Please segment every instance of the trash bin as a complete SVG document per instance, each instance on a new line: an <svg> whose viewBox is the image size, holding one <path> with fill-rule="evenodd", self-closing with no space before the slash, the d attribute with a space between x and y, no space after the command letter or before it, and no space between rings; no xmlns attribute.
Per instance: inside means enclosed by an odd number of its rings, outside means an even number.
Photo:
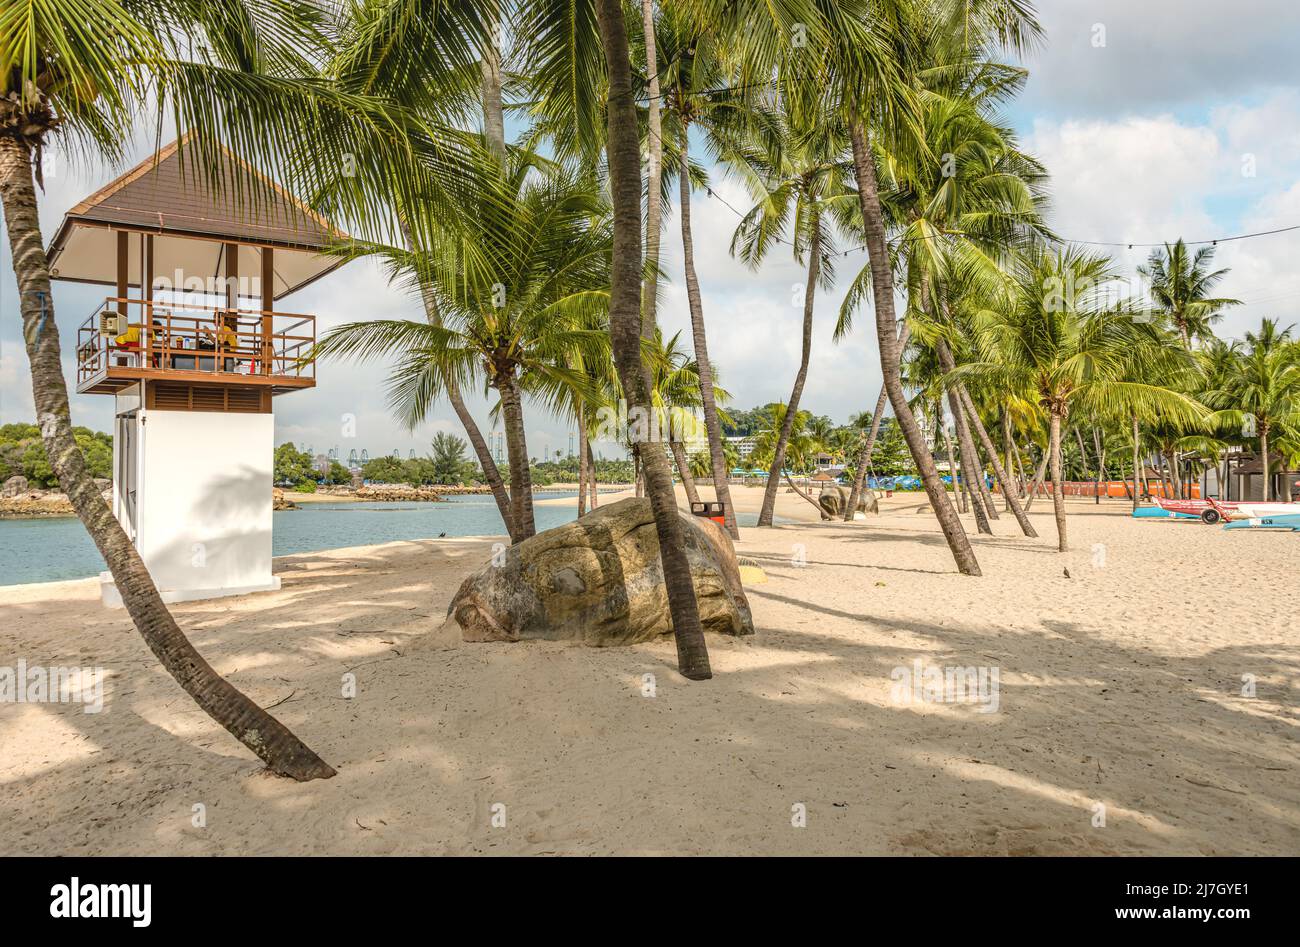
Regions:
<svg viewBox="0 0 1300 947"><path fill-rule="evenodd" d="M725 527L725 503L718 501L704 501L692 503L691 513L695 516L705 518Z"/></svg>

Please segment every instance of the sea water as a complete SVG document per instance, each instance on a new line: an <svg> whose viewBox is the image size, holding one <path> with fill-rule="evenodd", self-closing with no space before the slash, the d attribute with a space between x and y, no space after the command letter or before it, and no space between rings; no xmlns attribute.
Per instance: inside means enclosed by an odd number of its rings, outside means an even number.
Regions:
<svg viewBox="0 0 1300 947"><path fill-rule="evenodd" d="M380 502L305 503L298 509L273 513L273 556L280 556L338 548L378 544L395 541L433 539L445 533L447 537L504 535L504 525L491 494L451 495L442 502ZM102 559L79 520L74 517L41 518L0 520L0 586L90 577L106 569ZM539 532L573 520L576 515L576 493L547 492L536 494L534 512ZM755 524L756 514L740 514L740 526ZM554 504L537 502L562 498L572 502Z"/></svg>

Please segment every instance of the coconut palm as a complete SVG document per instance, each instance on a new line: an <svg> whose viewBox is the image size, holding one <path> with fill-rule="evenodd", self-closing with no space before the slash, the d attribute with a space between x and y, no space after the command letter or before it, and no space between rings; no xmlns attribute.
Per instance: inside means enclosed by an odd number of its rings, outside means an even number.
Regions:
<svg viewBox="0 0 1300 947"><path fill-rule="evenodd" d="M814 429L816 418L806 410L791 411L787 404L775 403L766 406L764 413L764 423L755 436L754 455L764 458L772 457L784 438L786 464L779 471L790 489L814 506L825 519L826 515L818 502L794 482L790 475L791 471L806 473L813 468L816 455L822 448L823 442Z"/></svg>
<svg viewBox="0 0 1300 947"><path fill-rule="evenodd" d="M801 359L784 417L788 426L796 420L810 361L815 296L818 286L829 289L834 280L835 211L855 199L851 193L847 157L848 143L841 128L837 129L824 112L815 110L777 116L780 132L770 153L761 152L764 141L754 143L760 173L745 176L755 202L735 232L730 251L755 270L788 229L791 233L790 244L795 260L808 268L802 302L803 312ZM789 430L773 444L772 460L757 525L771 527L778 485L785 458Z"/></svg>
<svg viewBox="0 0 1300 947"><path fill-rule="evenodd" d="M319 4L293 0L268 5L226 0L192 0L179 4L152 0L89 4L75 0L9 2L0 14L0 193L17 281L35 405L47 454L60 482L108 566L133 622L162 664L203 709L278 773L302 779L332 776L333 770L277 721L219 676L197 653L165 607L139 555L98 495L74 438L61 366L61 348L37 211L41 158L56 133L87 155L111 162L122 158L140 121L170 111L178 128L190 132L184 156L199 180L211 182L240 164L226 162L226 149L305 193L338 174L339 155L354 155L352 187L336 207L369 218L374 204L355 195L384 191L437 204L459 165L458 136L438 120L419 120L358 88L316 75L316 64L328 57L326 13ZM474 61L473 40L484 32L479 11L450 6L446 16L422 24L423 36L442 42L444 74ZM251 177L220 181L240 201L266 196L266 185Z"/></svg>
<svg viewBox="0 0 1300 947"><path fill-rule="evenodd" d="M1208 411L1192 397L1146 380L1135 380L1125 376L1136 333L1141 327L1129 314L1105 307L1107 285L1116 277L1107 258L1069 246L1059 251L1036 250L1027 253L1018 265L1011 288L992 310L983 313L976 343L984 359L956 367L954 377L972 376L1010 391L1033 393L1049 418L1049 456L1059 552L1068 551L1062 463L1062 430L1073 409L1113 416L1125 410L1158 411L1175 423L1195 424L1205 420Z"/></svg>
<svg viewBox="0 0 1300 947"><path fill-rule="evenodd" d="M928 3L890 3L877 10L877 15L861 24L839 23L831 35L830 62L834 70L832 89L849 123L855 172L870 271L870 283L884 384L900 430L907 442L928 497L961 573L979 576L979 565L963 526L951 504L907 398L901 378L898 319L894 299L894 281L878 172L876 142L886 145L893 154L916 146L917 112L914 78L928 64L910 56L911 37L925 33L924 22L951 27L964 12L968 35L978 44L986 34L1014 42L1036 31L1038 26L1014 3L1003 4L990 1L964 4Z"/></svg>
<svg viewBox="0 0 1300 947"><path fill-rule="evenodd" d="M346 5L334 51L324 71L341 86L384 97L417 115L435 121L471 122L474 111L481 113L484 132L482 147L495 161L504 162L505 150L502 91L502 50L498 48L500 13L495 3L485 3L469 15L481 17L479 30L469 31L461 41L439 30L456 22L438 4L417 0L384 0L380 2ZM462 425L509 533L515 533L510 497L486 439L466 405L456 379L444 379L444 395ZM368 202L387 203L407 250L423 248L425 234L415 232L411 223L425 218L417 211L411 211L400 190L363 188L360 196ZM420 293L426 319L436 326L442 321L432 292ZM347 180L338 180L318 194L322 200L338 192ZM459 55L446 44L473 44Z"/></svg>
<svg viewBox="0 0 1300 947"><path fill-rule="evenodd" d="M608 357L607 335L595 325L608 306L610 228L603 197L591 178L551 167L540 173L534 155L519 150L509 157L504 175L496 162L479 162L475 186L455 212L424 223L433 250L424 252L360 241L340 251L352 256L374 255L383 260L394 278L434 295L442 324L416 320L380 320L342 324L324 335L317 349L323 356L397 357L389 385L389 402L408 428L422 423L451 378L461 385L479 381L496 391L506 437L511 482L512 538L517 543L535 534L531 481L523 418L523 396L537 398L562 411L574 396L592 402L599 396L575 362L597 362Z"/></svg>
<svg viewBox="0 0 1300 947"><path fill-rule="evenodd" d="M712 461L715 495L724 504L725 526L733 538L740 538L729 490L729 471L724 464L723 442L714 392L702 299L696 267L692 223L692 180L687 159L691 127L700 128L714 152L721 157L731 153L733 137L739 128L754 125L753 118L766 113L749 109L750 98L743 89L737 92L724 68L722 38L712 31L700 32L697 21L687 17L684 8L668 7L657 28L658 51L666 63L661 80L665 89L663 105L669 131L677 139L681 160L677 173L679 189L678 213L683 247L683 271L691 317L693 346L700 377L702 409Z"/></svg>
<svg viewBox="0 0 1300 947"><path fill-rule="evenodd" d="M1265 318L1261 322L1259 332L1247 332L1244 349L1237 361L1236 371L1221 380L1221 387L1205 392L1205 401L1240 420L1244 433L1257 438L1262 465L1264 501L1272 499L1270 439L1275 433L1280 434L1292 445L1300 428L1300 344L1292 336L1292 327L1282 328L1273 320Z"/></svg>
<svg viewBox="0 0 1300 947"><path fill-rule="evenodd" d="M613 215L612 224L613 247L609 304L610 336L620 383L631 409L650 410L648 386L640 349L642 330L641 306L642 250L640 139L633 90L627 26L620 0L595 0L595 11L608 81L606 148ZM666 590L677 648L679 670L687 679L698 680L712 677L689 566L667 457L661 451L647 450L643 459L646 489L654 512ZM706 360L704 353L696 352L702 362Z"/></svg>
<svg viewBox="0 0 1300 947"><path fill-rule="evenodd" d="M650 376L652 403L663 419L660 423L660 432L672 455L689 502L695 505L699 500L687 447L707 438L695 415L701 404L698 367L694 359L682 348L680 332L666 339L657 325L645 345L653 349L645 358ZM715 385L715 397L722 402L728 401L729 394Z"/></svg>
<svg viewBox="0 0 1300 947"><path fill-rule="evenodd" d="M1212 325L1222 318L1223 310L1241 304L1241 300L1211 297L1210 294L1228 273L1228 269L1210 270L1216 250L1214 246L1203 246L1192 255L1182 239L1173 244L1152 252L1146 265L1138 268L1140 273L1148 282L1148 290L1157 308L1169 318L1186 348L1190 348L1192 338L1203 339L1212 335Z"/></svg>

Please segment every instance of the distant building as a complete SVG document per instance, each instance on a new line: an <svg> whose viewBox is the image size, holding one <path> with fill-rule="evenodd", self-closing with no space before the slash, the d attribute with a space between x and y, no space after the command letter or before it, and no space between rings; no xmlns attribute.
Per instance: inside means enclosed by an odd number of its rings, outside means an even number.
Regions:
<svg viewBox="0 0 1300 947"><path fill-rule="evenodd" d="M734 445L741 460L747 460L753 452L756 444L756 439L753 435L741 437L726 437L725 440Z"/></svg>

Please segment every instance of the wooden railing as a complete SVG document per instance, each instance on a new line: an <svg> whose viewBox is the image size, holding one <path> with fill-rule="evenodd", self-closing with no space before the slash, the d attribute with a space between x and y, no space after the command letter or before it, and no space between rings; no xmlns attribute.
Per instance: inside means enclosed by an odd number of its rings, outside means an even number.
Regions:
<svg viewBox="0 0 1300 947"><path fill-rule="evenodd" d="M315 317L310 315L110 297L79 329L77 349L78 384L98 378L110 368L148 369L148 375L201 372L213 374L215 380L238 384L238 375L304 379L314 379L315 365L311 353L315 343ZM117 316L118 330L108 335L100 331L104 315Z"/></svg>

